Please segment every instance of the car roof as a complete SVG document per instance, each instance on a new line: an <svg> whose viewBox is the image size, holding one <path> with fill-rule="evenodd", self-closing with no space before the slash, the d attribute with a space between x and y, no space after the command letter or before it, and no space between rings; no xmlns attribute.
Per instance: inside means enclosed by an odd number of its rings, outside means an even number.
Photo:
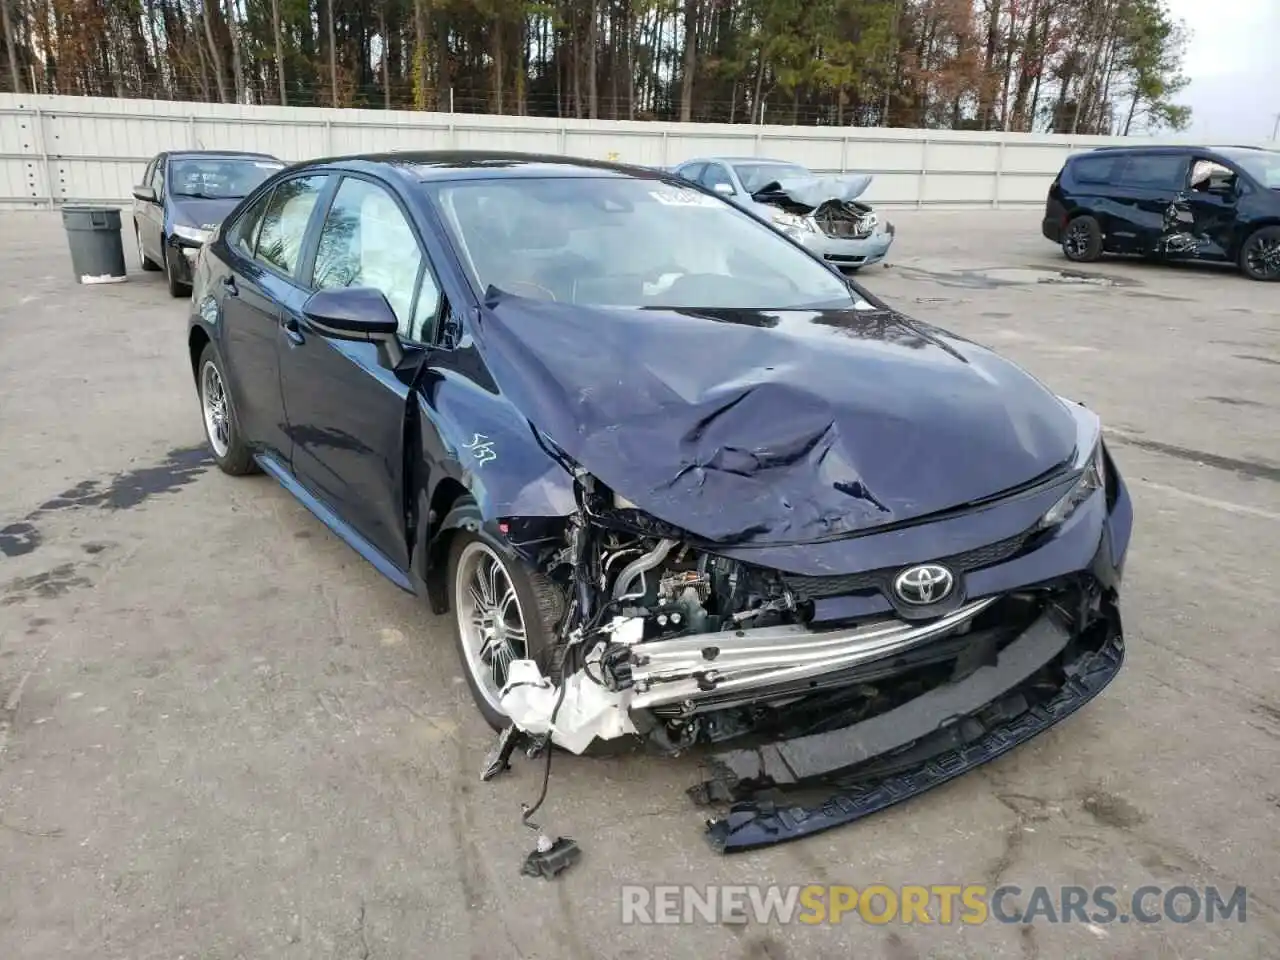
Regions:
<svg viewBox="0 0 1280 960"><path fill-rule="evenodd" d="M1242 151L1275 152L1267 148L1254 145L1215 145L1193 144L1149 144L1145 145L1106 145L1073 154L1072 159L1100 154L1169 153L1174 154L1197 153L1217 153L1227 151Z"/></svg>
<svg viewBox="0 0 1280 960"><path fill-rule="evenodd" d="M566 177L604 177L646 179L670 178L671 174L664 170L591 159L557 155L503 151L405 151L401 152L359 154L324 158L297 165L293 169L323 167L372 172L394 172L406 181L418 183L446 180Z"/></svg>
<svg viewBox="0 0 1280 960"><path fill-rule="evenodd" d="M794 166L803 166L795 161L764 157L726 156L709 156L692 158L681 162L676 165L681 166L697 162L757 163L762 164L774 164Z"/></svg>
<svg viewBox="0 0 1280 960"><path fill-rule="evenodd" d="M209 157L207 158L235 158L242 157L246 158L267 159L275 161L280 161L277 157L266 153L228 150L176 150L165 152L170 159Z"/></svg>

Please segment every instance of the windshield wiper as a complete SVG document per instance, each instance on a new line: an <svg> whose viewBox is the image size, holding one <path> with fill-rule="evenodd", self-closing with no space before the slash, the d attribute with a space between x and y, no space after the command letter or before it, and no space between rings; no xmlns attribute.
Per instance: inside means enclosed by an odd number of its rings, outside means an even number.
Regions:
<svg viewBox="0 0 1280 960"><path fill-rule="evenodd" d="M188 198L216 200L224 200L241 199L243 195L213 195L201 192L183 192L179 193L175 193L175 196Z"/></svg>

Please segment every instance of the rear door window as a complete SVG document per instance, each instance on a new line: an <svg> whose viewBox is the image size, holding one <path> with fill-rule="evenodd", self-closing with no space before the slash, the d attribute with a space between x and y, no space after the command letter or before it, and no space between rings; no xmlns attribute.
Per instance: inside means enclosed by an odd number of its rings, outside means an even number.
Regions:
<svg viewBox="0 0 1280 960"><path fill-rule="evenodd" d="M1097 156L1081 158L1073 161L1071 168L1072 177L1078 182L1092 184L1106 184L1114 181L1118 158L1122 163L1124 159L1111 156Z"/></svg>
<svg viewBox="0 0 1280 960"><path fill-rule="evenodd" d="M327 180L327 175L295 177L277 185L265 210L256 246L256 258L292 279L297 267L310 218Z"/></svg>
<svg viewBox="0 0 1280 960"><path fill-rule="evenodd" d="M1139 154L1129 156L1120 175L1120 182L1126 185L1145 189L1168 190L1177 190L1182 188L1185 182L1186 157L1177 155Z"/></svg>

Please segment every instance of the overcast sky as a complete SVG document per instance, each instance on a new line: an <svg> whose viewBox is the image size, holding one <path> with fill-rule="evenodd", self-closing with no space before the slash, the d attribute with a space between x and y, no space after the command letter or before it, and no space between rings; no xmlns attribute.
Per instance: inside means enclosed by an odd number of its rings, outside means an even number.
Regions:
<svg viewBox="0 0 1280 960"><path fill-rule="evenodd" d="M1187 133L1197 140L1220 143L1269 139L1280 108L1280 0L1165 0L1175 17L1183 20L1192 35L1186 52L1185 71L1192 82L1176 99L1194 109L1192 123Z"/></svg>

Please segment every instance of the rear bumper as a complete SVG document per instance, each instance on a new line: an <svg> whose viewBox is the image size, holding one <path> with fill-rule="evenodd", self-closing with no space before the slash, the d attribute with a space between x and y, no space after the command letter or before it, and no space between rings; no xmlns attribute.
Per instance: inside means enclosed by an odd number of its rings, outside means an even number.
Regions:
<svg viewBox="0 0 1280 960"><path fill-rule="evenodd" d="M1042 233L1045 238L1055 243L1061 243L1062 227L1060 217L1054 216L1045 216L1042 221Z"/></svg>
<svg viewBox="0 0 1280 960"><path fill-rule="evenodd" d="M1124 646L1118 609L1108 604L1107 614L1081 635L1072 635L1053 612L1045 612L1019 637L1003 649L995 663L979 669L960 682L938 687L886 713L835 731L717 755L711 763L715 776L688 791L696 804L732 802L726 816L707 821L707 838L715 850L736 852L796 839L859 819L953 779L1031 739L1085 705L1114 679L1123 664ZM797 790L809 794L807 799L788 799Z"/></svg>

